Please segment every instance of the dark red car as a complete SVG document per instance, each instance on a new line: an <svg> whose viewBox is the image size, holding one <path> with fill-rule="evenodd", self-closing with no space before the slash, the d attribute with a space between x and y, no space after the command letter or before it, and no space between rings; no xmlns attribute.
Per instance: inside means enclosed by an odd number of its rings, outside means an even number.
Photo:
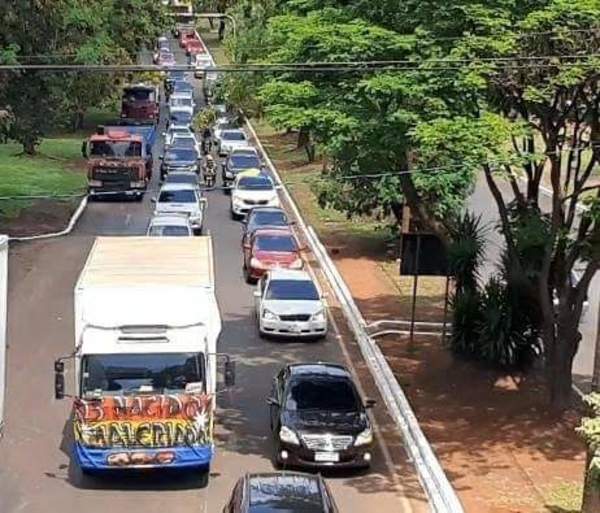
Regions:
<svg viewBox="0 0 600 513"><path fill-rule="evenodd" d="M179 36L179 44L181 48L186 48L188 42L194 40L198 41L197 37L195 32L190 32L182 31Z"/></svg>
<svg viewBox="0 0 600 513"><path fill-rule="evenodd" d="M244 277L248 283L255 283L267 271L274 268L297 269L302 269L304 265L301 255L302 249L292 231L288 228L280 228L276 229L264 229L255 231L247 242L243 243L243 252L244 256L243 267Z"/></svg>
<svg viewBox="0 0 600 513"><path fill-rule="evenodd" d="M205 52L205 48L203 43L196 39L192 39L187 41L185 47L187 55L196 55Z"/></svg>

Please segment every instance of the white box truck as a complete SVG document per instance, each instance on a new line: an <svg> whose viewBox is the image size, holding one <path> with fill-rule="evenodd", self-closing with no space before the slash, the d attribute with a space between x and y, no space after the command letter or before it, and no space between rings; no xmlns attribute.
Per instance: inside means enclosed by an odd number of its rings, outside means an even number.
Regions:
<svg viewBox="0 0 600 513"><path fill-rule="evenodd" d="M75 288L75 351L55 361L55 398L65 397L64 360L74 358L75 391L73 395L74 457L84 474L115 469L163 467L197 469L208 479L208 470L213 454L213 419L217 386L217 364L223 358L225 387L234 383L234 363L225 355L217 355L217 342L221 329L221 320L215 293L212 244L210 237L161 238L153 237L101 237L96 239Z"/></svg>

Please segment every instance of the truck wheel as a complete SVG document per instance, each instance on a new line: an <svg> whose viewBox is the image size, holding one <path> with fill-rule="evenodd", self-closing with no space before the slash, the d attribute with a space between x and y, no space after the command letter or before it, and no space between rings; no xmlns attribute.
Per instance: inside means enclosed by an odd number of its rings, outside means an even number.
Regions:
<svg viewBox="0 0 600 513"><path fill-rule="evenodd" d="M142 201L144 196L144 192L140 192L135 195L135 201L140 202Z"/></svg>
<svg viewBox="0 0 600 513"><path fill-rule="evenodd" d="M208 486L210 478L210 466L207 466L201 469L200 468L199 485L200 488L205 488Z"/></svg>

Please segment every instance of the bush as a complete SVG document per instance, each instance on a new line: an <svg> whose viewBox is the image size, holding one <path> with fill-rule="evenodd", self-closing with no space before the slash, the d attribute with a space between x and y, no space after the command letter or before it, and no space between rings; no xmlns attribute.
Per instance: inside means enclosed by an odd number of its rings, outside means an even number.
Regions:
<svg viewBox="0 0 600 513"><path fill-rule="evenodd" d="M450 347L453 352L462 356L470 358L479 358L478 346L477 341L479 336L477 329L480 318L480 302L479 293L475 290L468 289L453 296L450 301L453 312L453 326L452 333L450 337Z"/></svg>
<svg viewBox="0 0 600 513"><path fill-rule="evenodd" d="M531 321L526 306L521 302L519 292L496 278L492 278L486 285L480 296L479 312L475 330L478 338L478 353L481 359L491 364L506 367L522 367L530 364L538 353L540 348L538 334Z"/></svg>

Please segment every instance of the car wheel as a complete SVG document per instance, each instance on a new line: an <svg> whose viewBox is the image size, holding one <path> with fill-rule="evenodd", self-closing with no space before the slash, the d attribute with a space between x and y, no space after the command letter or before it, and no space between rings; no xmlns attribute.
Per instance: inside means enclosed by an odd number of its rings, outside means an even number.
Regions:
<svg viewBox="0 0 600 513"><path fill-rule="evenodd" d="M198 483L200 488L205 488L208 486L210 478L210 465L200 469L199 483Z"/></svg>

